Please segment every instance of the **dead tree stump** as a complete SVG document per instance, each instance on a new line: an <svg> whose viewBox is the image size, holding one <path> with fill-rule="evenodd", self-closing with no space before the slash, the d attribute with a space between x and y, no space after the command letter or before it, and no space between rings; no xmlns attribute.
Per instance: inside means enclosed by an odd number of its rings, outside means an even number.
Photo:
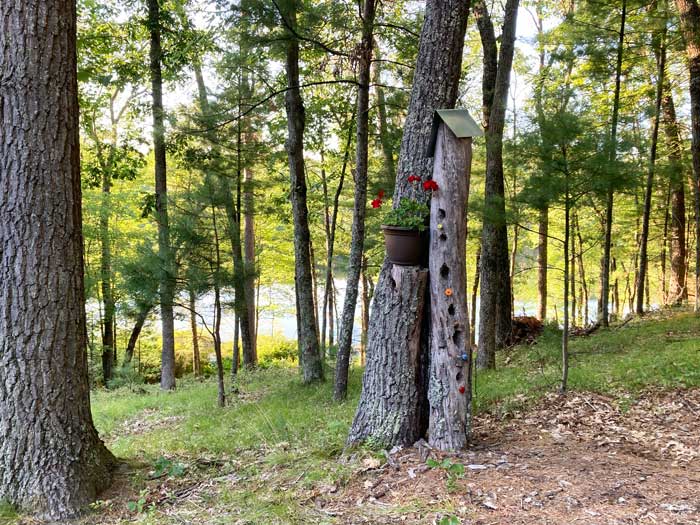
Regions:
<svg viewBox="0 0 700 525"><path fill-rule="evenodd" d="M458 138L444 122L440 122L437 131L433 177L439 188L432 195L430 221L430 253L429 257L431 312L430 365L428 396L429 404L429 445L442 450L458 450L466 447L470 424L471 388L471 360L466 279L466 254L467 208L471 154L471 138Z"/></svg>

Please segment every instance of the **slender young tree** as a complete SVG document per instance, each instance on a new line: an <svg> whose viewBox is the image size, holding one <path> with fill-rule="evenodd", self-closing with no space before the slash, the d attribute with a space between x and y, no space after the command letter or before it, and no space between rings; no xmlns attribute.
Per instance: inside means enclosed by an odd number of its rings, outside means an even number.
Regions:
<svg viewBox="0 0 700 525"><path fill-rule="evenodd" d="M301 371L304 383L310 383L323 379L323 363L320 355L315 306L313 296L313 281L311 267L310 244L311 240L308 220L307 189L305 170L304 147L305 110L299 87L299 41L296 33L298 0L291 0L285 3L286 9L280 13L286 30L287 41L285 67L288 88L285 94L285 103L288 125L288 133L286 145L290 171L292 207L294 226L295 266L295 284L297 315L297 335L298 339Z"/></svg>
<svg viewBox="0 0 700 525"><path fill-rule="evenodd" d="M606 197L604 228L604 240L603 255L601 261L601 291L599 315L599 319L602 325L607 327L609 323L609 305L611 262L612 231L613 217L614 193L613 185L610 181ZM620 28L618 36L614 94L609 145L609 164L614 165L617 159L617 136L620 102L620 92L627 12L627 0L622 0L620 22Z"/></svg>
<svg viewBox="0 0 700 525"><path fill-rule="evenodd" d="M355 187L351 247L349 257L346 292L338 341L334 395L336 401L344 400L347 395L347 388L349 364L352 347L352 337L358 293L358 287L362 266L362 260L364 249L368 170L370 81L372 58L374 21L376 12L376 0L362 0L362 34L358 55L357 125L355 180Z"/></svg>
<svg viewBox="0 0 700 525"><path fill-rule="evenodd" d="M660 36L661 40L654 43L655 51L658 56L658 69L656 83L655 112L652 127L651 146L645 188L645 194L640 241L638 262L639 266L636 297L636 313L641 316L644 312L644 294L647 277L647 268L648 264L647 255L652 194L657 153L658 136L661 117L664 80L666 64L666 28L664 19L664 26Z"/></svg>
<svg viewBox="0 0 700 525"><path fill-rule="evenodd" d="M59 521L75 517L109 485L114 459L97 435L91 415L87 363L79 141L76 48L76 4L74 0L29 0L0 3L0 69L2 77L0 84L0 194L0 301L3 306L0 328L0 499L45 519Z"/></svg>
<svg viewBox="0 0 700 525"><path fill-rule="evenodd" d="M156 211L158 227L158 249L161 262L160 295L160 304L162 331L161 376L161 388L165 390L175 389L174 309L173 305L175 290L175 263L171 245L168 212L167 172L166 157L164 115L162 96L163 91L160 0L148 0L148 26L150 34L150 65L153 123L153 138L155 163Z"/></svg>

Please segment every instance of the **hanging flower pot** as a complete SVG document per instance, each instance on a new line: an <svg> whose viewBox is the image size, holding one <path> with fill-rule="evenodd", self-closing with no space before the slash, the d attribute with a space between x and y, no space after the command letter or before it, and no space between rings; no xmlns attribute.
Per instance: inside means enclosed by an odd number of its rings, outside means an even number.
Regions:
<svg viewBox="0 0 700 525"><path fill-rule="evenodd" d="M399 226L382 225L382 229L384 233L386 251L388 260L394 264L405 266L419 265L422 258L423 247L422 246L421 233L418 229Z"/></svg>

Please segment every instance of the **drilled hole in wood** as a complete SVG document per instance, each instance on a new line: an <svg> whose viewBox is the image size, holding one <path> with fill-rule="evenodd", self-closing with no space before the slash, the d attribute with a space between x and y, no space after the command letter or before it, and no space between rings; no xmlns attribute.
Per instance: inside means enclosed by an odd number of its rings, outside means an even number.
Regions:
<svg viewBox="0 0 700 525"><path fill-rule="evenodd" d="M446 213L444 209L439 209L438 212L438 217L439 219L443 219L446 217Z"/></svg>
<svg viewBox="0 0 700 525"><path fill-rule="evenodd" d="M439 237L440 240L443 241L447 240L447 235L445 233L441 233Z"/></svg>
<svg viewBox="0 0 700 525"><path fill-rule="evenodd" d="M447 279L449 276L450 271L448 266L445 264L444 263L440 269L440 274L442 278Z"/></svg>
<svg viewBox="0 0 700 525"><path fill-rule="evenodd" d="M462 345L462 334L461 330L455 330L455 331L453 335L453 342L457 347L461 347Z"/></svg>
<svg viewBox="0 0 700 525"><path fill-rule="evenodd" d="M456 381L461 381L463 377L462 371L461 370L457 372L456 377Z"/></svg>
<svg viewBox="0 0 700 525"><path fill-rule="evenodd" d="M451 304L448 308L448 311L449 315L454 316L455 314L455 309L454 305Z"/></svg>

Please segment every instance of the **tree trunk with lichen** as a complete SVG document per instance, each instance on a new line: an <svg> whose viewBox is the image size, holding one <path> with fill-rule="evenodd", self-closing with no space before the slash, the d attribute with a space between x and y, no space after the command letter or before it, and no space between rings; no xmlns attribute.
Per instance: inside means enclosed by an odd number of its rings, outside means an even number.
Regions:
<svg viewBox="0 0 700 525"><path fill-rule="evenodd" d="M68 0L0 2L0 156L3 165L0 179L0 303L4 306L0 322L0 500L45 519L63 521L81 513L110 484L110 473L115 461L98 436L91 417L87 365L79 144L75 1Z"/></svg>

